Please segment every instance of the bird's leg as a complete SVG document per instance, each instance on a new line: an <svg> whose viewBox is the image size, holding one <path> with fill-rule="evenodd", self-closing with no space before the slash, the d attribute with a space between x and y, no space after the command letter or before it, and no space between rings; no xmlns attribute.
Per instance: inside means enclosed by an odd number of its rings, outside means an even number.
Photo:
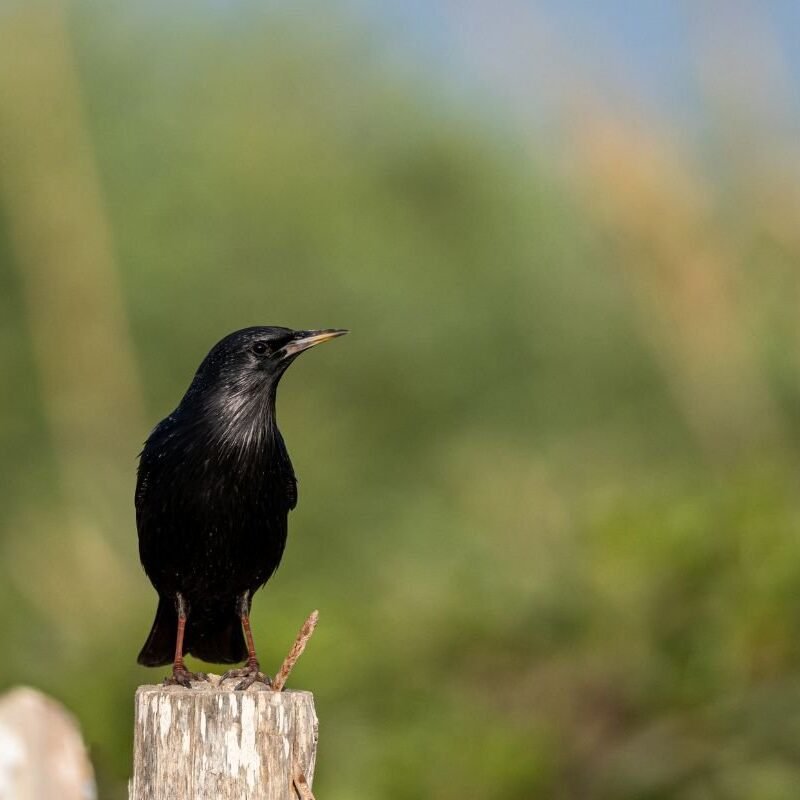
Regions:
<svg viewBox="0 0 800 800"><path fill-rule="evenodd" d="M271 687L271 678L259 670L260 666L257 657L249 617L251 597L248 591L237 598L237 612L241 620L247 644L248 656L245 666L242 668L229 670L222 676L221 680L237 677L244 678L235 686L236 691L244 690L257 681Z"/></svg>
<svg viewBox="0 0 800 800"><path fill-rule="evenodd" d="M181 685L187 688L191 688L191 680L208 680L206 673L192 673L186 669L183 659L183 643L186 623L189 609L187 601L180 593L176 593L176 609L178 620L177 625L176 644L172 675L165 678L164 685Z"/></svg>

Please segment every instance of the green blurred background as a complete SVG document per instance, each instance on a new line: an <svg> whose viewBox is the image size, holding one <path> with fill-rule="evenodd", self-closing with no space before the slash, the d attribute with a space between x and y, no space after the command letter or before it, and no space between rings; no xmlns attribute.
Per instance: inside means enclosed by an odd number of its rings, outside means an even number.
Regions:
<svg viewBox="0 0 800 800"><path fill-rule="evenodd" d="M306 614L319 607L321 624L290 683L315 691L322 730L315 793L323 800L595 798L776 799L800 797L800 272L800 188L798 16L791 3L668 4L551 2L336 2L19 3L0 6L0 662L0 686L30 683L63 700L81 718L104 799L124 798L129 770L134 688L163 676L134 664L155 609L155 595L139 566L132 501L137 453L151 426L174 407L207 349L226 332L252 324L351 328L351 336L301 359L282 382L278 414L301 484L284 563L254 605L255 632L265 668L275 670Z"/></svg>

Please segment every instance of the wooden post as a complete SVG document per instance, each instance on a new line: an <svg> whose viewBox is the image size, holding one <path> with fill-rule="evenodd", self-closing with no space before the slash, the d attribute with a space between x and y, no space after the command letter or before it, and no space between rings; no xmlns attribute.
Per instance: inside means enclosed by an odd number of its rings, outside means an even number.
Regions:
<svg viewBox="0 0 800 800"><path fill-rule="evenodd" d="M93 772L77 722L67 710L56 701L31 688L18 687L0 696L0 798L18 800L86 800L97 796Z"/></svg>
<svg viewBox="0 0 800 800"><path fill-rule="evenodd" d="M179 686L144 685L136 691L133 776L130 788L130 800L294 800L309 798L315 763L318 728L312 693L304 691L275 691L257 683L245 691L234 691L235 681L220 685L218 676L210 675L208 682L195 682L190 690Z"/></svg>

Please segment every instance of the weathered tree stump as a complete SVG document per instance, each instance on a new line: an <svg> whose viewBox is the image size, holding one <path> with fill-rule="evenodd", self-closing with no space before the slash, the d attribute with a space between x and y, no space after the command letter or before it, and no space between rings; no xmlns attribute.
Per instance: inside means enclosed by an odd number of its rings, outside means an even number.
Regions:
<svg viewBox="0 0 800 800"><path fill-rule="evenodd" d="M130 788L130 800L291 800L310 795L308 789L313 779L318 729L312 693L303 691L273 691L258 683L244 691L233 691L234 681L220 686L218 677L212 675L209 682L195 682L191 690L178 686L146 685L136 691L133 776Z"/></svg>

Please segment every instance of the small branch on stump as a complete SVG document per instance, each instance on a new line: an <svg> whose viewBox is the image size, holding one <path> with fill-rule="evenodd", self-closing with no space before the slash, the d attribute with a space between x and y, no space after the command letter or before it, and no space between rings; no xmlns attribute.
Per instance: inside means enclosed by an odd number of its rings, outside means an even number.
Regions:
<svg viewBox="0 0 800 800"><path fill-rule="evenodd" d="M314 631L319 617L319 613L316 609L309 616L301 628L289 653L284 660L282 665L272 682L272 688L276 691L281 692L293 668L305 649L307 643Z"/></svg>
<svg viewBox="0 0 800 800"><path fill-rule="evenodd" d="M305 777L302 772L298 772L293 779L293 785L300 799L301 800L316 800Z"/></svg>

